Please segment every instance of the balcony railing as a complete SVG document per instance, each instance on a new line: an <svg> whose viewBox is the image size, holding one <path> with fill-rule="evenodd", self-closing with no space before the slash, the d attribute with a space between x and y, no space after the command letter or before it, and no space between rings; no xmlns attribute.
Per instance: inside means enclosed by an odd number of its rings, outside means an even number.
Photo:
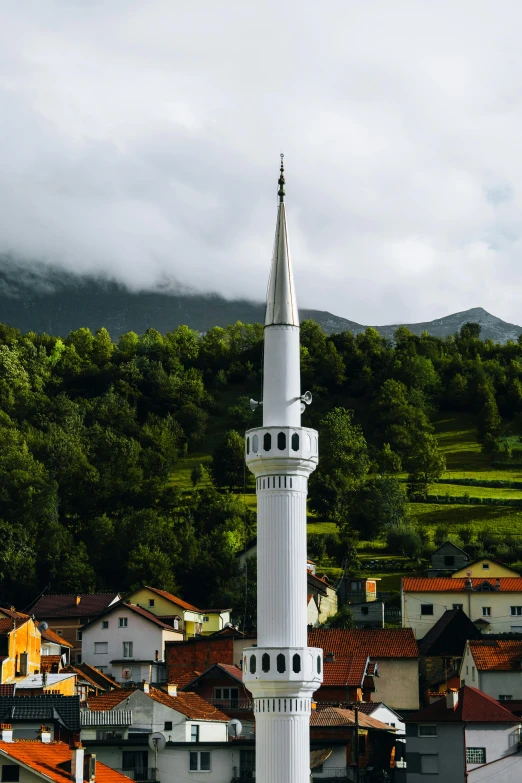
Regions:
<svg viewBox="0 0 522 783"><path fill-rule="evenodd" d="M139 767L141 768L123 769L116 769L115 771L120 773L138 783L154 783L157 779L157 772L156 768L147 768Z"/></svg>
<svg viewBox="0 0 522 783"><path fill-rule="evenodd" d="M233 767L233 774L232 783L250 783L251 781L255 781L255 768L250 766L242 766L238 767Z"/></svg>
<svg viewBox="0 0 522 783"><path fill-rule="evenodd" d="M253 710L253 703L251 699L245 698L241 699L211 699L209 700L212 705L219 709L226 710Z"/></svg>
<svg viewBox="0 0 522 783"><path fill-rule="evenodd" d="M352 776L353 770L346 767L340 768L324 767L321 771L314 769L311 770L312 777L318 781L323 781L329 779L338 779L353 780Z"/></svg>

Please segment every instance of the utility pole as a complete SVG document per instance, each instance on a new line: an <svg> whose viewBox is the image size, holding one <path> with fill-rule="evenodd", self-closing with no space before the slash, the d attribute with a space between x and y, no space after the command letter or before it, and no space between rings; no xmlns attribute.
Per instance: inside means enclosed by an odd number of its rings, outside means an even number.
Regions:
<svg viewBox="0 0 522 783"><path fill-rule="evenodd" d="M355 747L356 775L356 783L360 783L360 763L359 740L359 709L357 706L354 708L355 718Z"/></svg>

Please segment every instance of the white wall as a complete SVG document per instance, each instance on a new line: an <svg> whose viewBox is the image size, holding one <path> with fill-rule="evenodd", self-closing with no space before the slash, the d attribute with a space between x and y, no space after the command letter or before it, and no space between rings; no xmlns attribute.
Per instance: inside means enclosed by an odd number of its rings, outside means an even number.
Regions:
<svg viewBox="0 0 522 783"><path fill-rule="evenodd" d="M414 710L419 708L419 676L418 659L391 659L371 659L378 664L379 676L374 678L375 691L372 696L372 701L383 702L391 707L399 713L403 710Z"/></svg>
<svg viewBox="0 0 522 783"><path fill-rule="evenodd" d="M519 783L522 779L522 755L518 754L512 756L508 756L489 765L485 769L481 767L474 767L468 774L467 783L485 783L486 780L489 783Z"/></svg>
<svg viewBox="0 0 522 783"><path fill-rule="evenodd" d="M180 639L180 632L164 630L122 605L115 611L95 621L83 631L82 640L82 653L84 662L95 667L102 667L105 673L112 674L113 668L110 661L116 659L123 659L123 642L133 642L133 659L140 660L154 660L157 649L160 661L164 659L165 641L176 641ZM107 642L108 653L95 653L95 642ZM119 627L119 618L127 618L127 627ZM109 626L106 630L102 626L103 621L108 621ZM121 679L121 666L118 666L118 673ZM132 659L129 659L129 665L132 666Z"/></svg>
<svg viewBox="0 0 522 783"><path fill-rule="evenodd" d="M403 736L405 732L405 725L394 712L387 707L385 703L377 706L371 714L371 717L396 728L397 729L396 736Z"/></svg>
<svg viewBox="0 0 522 783"><path fill-rule="evenodd" d="M466 723L466 747L484 747L486 750L486 765L496 760L512 754L517 750L520 733L520 725ZM468 771L482 765L473 765L469 764Z"/></svg>
<svg viewBox="0 0 522 783"><path fill-rule="evenodd" d="M511 695L513 699L522 699L522 670L518 671L479 671L477 667L467 643L463 657L460 672L460 678L461 686L465 684L477 688L493 698L498 699L500 695Z"/></svg>

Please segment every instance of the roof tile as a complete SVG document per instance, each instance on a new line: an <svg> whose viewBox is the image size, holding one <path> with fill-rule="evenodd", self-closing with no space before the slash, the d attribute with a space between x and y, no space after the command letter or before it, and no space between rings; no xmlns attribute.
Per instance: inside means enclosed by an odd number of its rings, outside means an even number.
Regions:
<svg viewBox="0 0 522 783"><path fill-rule="evenodd" d="M326 727L349 726L355 726L356 722L355 712L351 709L338 707L328 707L311 711L310 727ZM389 732L394 730L388 725L360 711L358 717L358 723L361 728L366 728L384 730Z"/></svg>
<svg viewBox="0 0 522 783"><path fill-rule="evenodd" d="M412 714L407 718L405 722L421 722L429 720L435 723L442 722L460 722L503 723L520 723L519 719L511 712L490 696L470 686L462 686L459 691L458 702L455 709L449 709L446 704L446 697L439 699L428 706Z"/></svg>
<svg viewBox="0 0 522 783"><path fill-rule="evenodd" d="M308 642L310 646L322 648L325 653L332 651L337 658L347 658L357 653L365 654L373 659L392 658L418 658L419 654L414 634L412 628L398 628L396 629L355 629L351 630L337 629L312 629L308 634Z"/></svg>
<svg viewBox="0 0 522 783"><path fill-rule="evenodd" d="M466 592L466 582L470 580L468 578L436 577L432 578L424 577L402 577L402 587L404 592ZM522 592L522 577L499 577L500 587L496 586L497 578L489 578L479 577L471 579L472 586L475 591L481 585L487 582L498 592Z"/></svg>
<svg viewBox="0 0 522 783"><path fill-rule="evenodd" d="M521 671L522 667L521 663L522 659L522 640L514 640L502 639L500 640L479 639L469 641L469 646L478 670L489 671Z"/></svg>
<svg viewBox="0 0 522 783"><path fill-rule="evenodd" d="M115 599L119 598L119 593L111 593L81 594L67 594L45 595L36 602L32 608L32 612L37 618L41 619L57 617L93 617L104 611ZM81 600L77 603L78 596Z"/></svg>
<svg viewBox="0 0 522 783"><path fill-rule="evenodd" d="M70 767L71 757L71 749L67 744L59 742L44 743L27 740L16 740L10 743L0 741L0 756L4 759L4 754L13 760L17 760L56 783L71 783ZM128 783L129 778L98 761L96 765L96 783Z"/></svg>

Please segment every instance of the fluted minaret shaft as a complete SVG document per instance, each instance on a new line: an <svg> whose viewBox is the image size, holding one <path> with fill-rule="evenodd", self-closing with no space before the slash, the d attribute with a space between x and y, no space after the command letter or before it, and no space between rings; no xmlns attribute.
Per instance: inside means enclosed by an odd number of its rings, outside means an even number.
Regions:
<svg viewBox="0 0 522 783"><path fill-rule="evenodd" d="M274 249L267 300L264 340L263 425L247 432L245 448L247 465L256 476L257 510L258 608L258 646L244 651L244 682L254 697L256 721L256 783L308 783L310 774L309 755L309 723L312 694L322 682L322 650L307 648L306 519L307 479L318 462L318 436L315 430L301 427L301 409L299 323L291 263L284 200L284 173L282 163L279 184L279 202Z"/></svg>

